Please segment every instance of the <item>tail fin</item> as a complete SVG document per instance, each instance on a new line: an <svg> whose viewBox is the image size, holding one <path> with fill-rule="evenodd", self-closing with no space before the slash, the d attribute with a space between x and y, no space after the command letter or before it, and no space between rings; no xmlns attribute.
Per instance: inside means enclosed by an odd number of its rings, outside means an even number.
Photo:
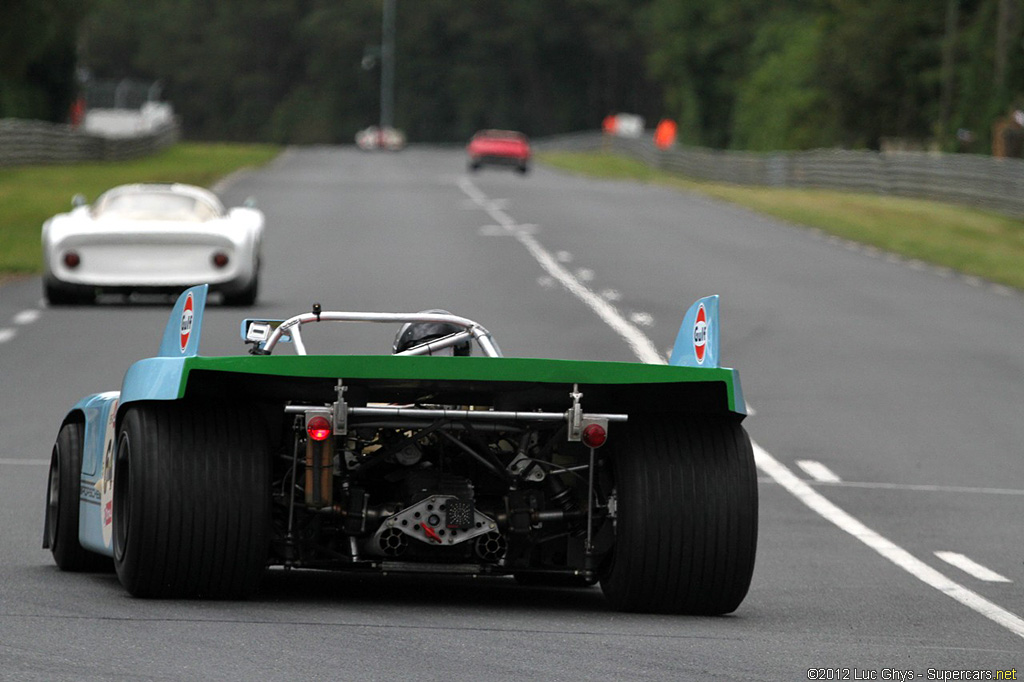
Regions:
<svg viewBox="0 0 1024 682"><path fill-rule="evenodd" d="M669 362L669 365L711 368L719 368L719 295L713 295L699 299L693 304L685 315L675 342Z"/></svg>
<svg viewBox="0 0 1024 682"><path fill-rule="evenodd" d="M171 312L164 333L158 355L162 357L198 356L202 322L209 285L203 284L188 289L181 294Z"/></svg>

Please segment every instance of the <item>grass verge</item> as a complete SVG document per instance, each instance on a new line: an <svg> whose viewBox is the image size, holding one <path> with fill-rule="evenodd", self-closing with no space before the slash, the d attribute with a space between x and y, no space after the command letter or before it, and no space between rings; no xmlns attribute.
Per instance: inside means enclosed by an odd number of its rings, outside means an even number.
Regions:
<svg viewBox="0 0 1024 682"><path fill-rule="evenodd" d="M261 166L279 154L279 148L272 145L179 143L154 156L123 162L95 162L55 166L42 165L0 168L0 277L17 273L35 273L41 270L40 230L43 222L52 215L71 209L71 196L80 192L90 201L94 200L100 193L116 185L137 182L179 182L208 187L221 178L241 168Z"/></svg>
<svg viewBox="0 0 1024 682"><path fill-rule="evenodd" d="M610 179L627 179L647 182L699 193L740 205L761 213L876 247L905 257L951 268L961 272L1024 290L1024 221L959 205L923 200L835 191L740 186L691 180L652 168L641 161L604 153L543 152L537 158L551 166L578 173Z"/></svg>

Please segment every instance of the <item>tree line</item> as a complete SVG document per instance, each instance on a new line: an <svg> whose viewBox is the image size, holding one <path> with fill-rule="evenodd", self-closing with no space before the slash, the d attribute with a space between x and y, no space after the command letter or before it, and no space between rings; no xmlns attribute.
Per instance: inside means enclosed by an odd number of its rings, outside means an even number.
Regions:
<svg viewBox="0 0 1024 682"><path fill-rule="evenodd" d="M411 141L462 142L477 128L515 128L536 136L598 127L605 114L617 111L641 114L651 123L666 116L678 121L681 142L718 148L777 150L821 147L878 148L888 138L984 153L990 148L993 123L1024 104L1024 0L515 0L397 0L394 120ZM257 140L289 143L350 142L356 130L376 122L379 112L381 0L7 0L0 12L0 116L63 120L85 77L97 79L140 78L156 80L182 119L186 135L194 139Z"/></svg>

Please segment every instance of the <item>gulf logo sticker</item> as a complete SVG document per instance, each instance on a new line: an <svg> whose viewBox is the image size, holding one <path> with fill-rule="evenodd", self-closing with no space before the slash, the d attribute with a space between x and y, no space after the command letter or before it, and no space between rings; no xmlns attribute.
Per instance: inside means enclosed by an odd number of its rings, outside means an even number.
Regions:
<svg viewBox="0 0 1024 682"><path fill-rule="evenodd" d="M707 343L708 327L705 309L703 304L700 304L694 323L693 340L695 356L698 364L703 364L705 358Z"/></svg>
<svg viewBox="0 0 1024 682"><path fill-rule="evenodd" d="M191 334L194 315L194 311L193 296L191 292L187 295L183 308L181 320L180 333L180 348L182 353L184 353L188 343Z"/></svg>

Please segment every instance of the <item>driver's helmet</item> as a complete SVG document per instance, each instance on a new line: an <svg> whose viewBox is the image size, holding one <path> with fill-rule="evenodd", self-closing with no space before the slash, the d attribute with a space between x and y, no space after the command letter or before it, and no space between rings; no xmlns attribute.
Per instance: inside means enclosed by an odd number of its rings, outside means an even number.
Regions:
<svg viewBox="0 0 1024 682"><path fill-rule="evenodd" d="M427 341L444 337L462 330L459 326L448 323L426 322L408 322L401 327L393 343L393 353L397 354ZM471 344L468 340L451 347L430 353L432 355L470 356L471 352ZM426 313L451 315L451 312L441 309L431 309L419 312Z"/></svg>

